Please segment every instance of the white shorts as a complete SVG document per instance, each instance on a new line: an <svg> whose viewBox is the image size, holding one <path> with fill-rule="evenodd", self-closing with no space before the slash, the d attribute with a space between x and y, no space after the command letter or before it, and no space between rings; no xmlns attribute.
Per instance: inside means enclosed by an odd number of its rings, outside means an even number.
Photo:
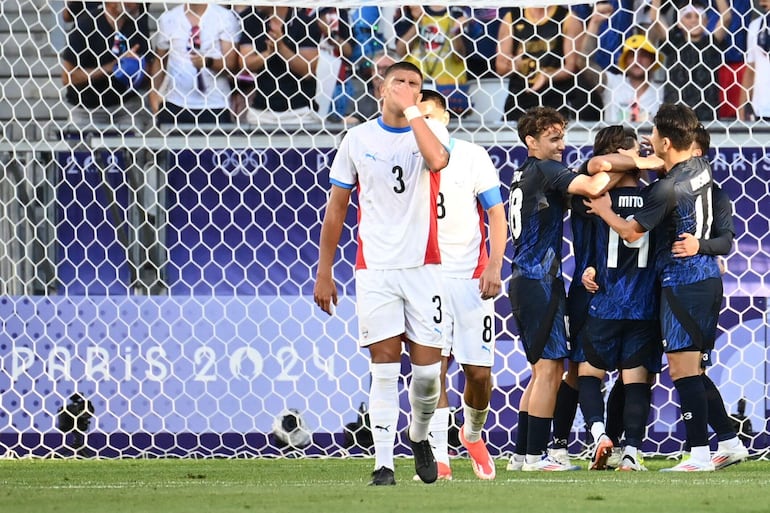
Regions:
<svg viewBox="0 0 770 513"><path fill-rule="evenodd" d="M356 280L357 310L359 330L359 345L363 347L405 333L408 339L423 346L442 348L444 343L442 331L444 316L443 292L440 265L426 265L414 268L390 270L378 270L362 269L356 271Z"/></svg>
<svg viewBox="0 0 770 513"><path fill-rule="evenodd" d="M444 278L444 292L446 300L444 331L445 335L445 344L442 350L442 356L448 356L452 354L458 363L483 367L492 367L494 362L495 342L495 320L494 299L482 300L480 292L478 279L466 279Z"/></svg>

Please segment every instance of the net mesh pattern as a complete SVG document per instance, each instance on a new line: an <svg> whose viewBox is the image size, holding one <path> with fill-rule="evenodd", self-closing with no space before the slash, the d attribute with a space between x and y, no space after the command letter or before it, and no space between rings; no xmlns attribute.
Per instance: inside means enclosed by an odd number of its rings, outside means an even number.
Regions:
<svg viewBox="0 0 770 513"><path fill-rule="evenodd" d="M624 122L649 135L655 101L691 101L711 133L714 177L733 199L737 235L734 250L726 256L725 293L711 375L753 454L768 450L768 274L770 266L770 125L748 107L740 93L749 23L766 15L749 3L733 2L726 36L718 41L721 1L697 15L711 35L701 48L673 34L691 12L666 1L657 12L634 2L564 6L547 14L560 22L553 36L526 33L531 22L522 8L450 7L445 12L338 1L333 9L309 1L292 4L281 28L270 24L283 10L238 18L226 8L195 26L171 15L178 4L153 2L135 7L119 35L88 5L64 23L64 2L6 0L2 3L0 67L0 320L0 451L10 455L193 456L369 455L365 409L369 385L369 359L358 347L353 274L356 210L350 208L334 270L342 301L331 319L314 307L312 294L321 222L329 189L328 166L346 128L376 115L378 75L391 59L415 59L434 86L451 98L450 132L485 146L500 172L504 198L513 173L527 155L515 132L516 109L525 107L523 97L561 109L570 119L565 162L574 167L590 156L593 136L603 125ZM497 342L491 410L485 433L494 456L512 453L518 404L530 375L506 296L496 299ZM665 370L656 382L644 453L667 454L680 452L685 438L674 389ZM635 96L626 81L647 51L650 99ZM452 362L448 386L454 427L460 424L462 373ZM569 440L573 455L586 450L587 436L579 411ZM409 364L404 360L399 433L407 427ZM569 230L564 237L564 272L569 282L574 268ZM762 84L759 74L750 101L761 108ZM408 454L408 444L401 434L396 451ZM509 247L503 276L507 280L511 255ZM512 80L521 94L508 95ZM691 63L694 47L702 59Z"/></svg>

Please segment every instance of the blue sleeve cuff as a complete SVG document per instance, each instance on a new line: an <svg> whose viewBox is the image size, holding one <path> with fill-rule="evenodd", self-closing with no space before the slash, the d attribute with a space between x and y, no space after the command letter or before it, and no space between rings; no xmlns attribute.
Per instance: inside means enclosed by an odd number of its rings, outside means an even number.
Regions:
<svg viewBox="0 0 770 513"><path fill-rule="evenodd" d="M332 185L334 185L344 189L351 190L355 187L355 184L347 184L334 179L330 179L331 186Z"/></svg>
<svg viewBox="0 0 770 513"><path fill-rule="evenodd" d="M487 210L494 206L502 203L502 198L499 186L493 188L483 192L477 196L483 208Z"/></svg>

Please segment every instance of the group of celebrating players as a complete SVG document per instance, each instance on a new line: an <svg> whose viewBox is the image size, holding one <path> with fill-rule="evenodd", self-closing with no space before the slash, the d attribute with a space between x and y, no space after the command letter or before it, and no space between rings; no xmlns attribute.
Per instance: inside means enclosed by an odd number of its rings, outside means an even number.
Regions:
<svg viewBox="0 0 770 513"><path fill-rule="evenodd" d="M409 385L410 423L406 434L414 454L415 478L427 483L453 477L447 450L448 404L446 393L446 367L450 354L464 369L462 441L478 479L494 479L497 471L481 434L489 412L495 339L493 301L501 289L501 269L509 229L514 251L508 294L532 373L520 402L515 452L506 466L509 471L575 471L565 448L578 402L594 439L591 469L645 470L639 449L644 438L653 382L665 351L671 378L679 395L690 456L666 471L712 471L744 460L749 454L734 432L717 387L702 371L714 342L723 286L716 254L728 252L734 235L729 202L715 185L705 155L709 137L689 107L664 103L655 117L652 135L647 140L654 154L642 157L635 132L621 126L609 126L597 132L593 157L576 173L562 165L566 120L553 108L535 107L517 121L518 136L528 149L528 158L513 176L508 204L507 227L498 174L484 148L449 136L446 100L436 92L422 89L422 75L415 66L401 61L388 68L381 89L381 116L351 129L343 138L330 170L331 191L323 221L314 297L321 309L331 315L338 296L331 270L353 189L358 195L356 286L359 343L371 353L371 381L369 413L376 455L371 485L395 485L393 456L399 411L398 387L403 344L408 351L412 371ZM568 297L562 280L561 253L565 206L571 200L576 270ZM620 370L609 417L606 423L601 385L606 371ZM712 456L708 441L709 423L719 438L718 451ZM657 172L658 179L647 185L640 181L642 171ZM554 445L547 450L552 424Z"/></svg>

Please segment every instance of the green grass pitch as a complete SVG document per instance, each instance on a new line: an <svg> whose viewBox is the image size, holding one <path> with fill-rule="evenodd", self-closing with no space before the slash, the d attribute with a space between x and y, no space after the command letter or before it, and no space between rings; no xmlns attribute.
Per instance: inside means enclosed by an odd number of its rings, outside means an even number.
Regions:
<svg viewBox="0 0 770 513"><path fill-rule="evenodd" d="M673 465L669 460L647 460L649 472L627 473L604 471L598 472L526 473L505 471L505 460L497 460L498 474L496 481L484 482L475 479L468 459L458 458L452 461L454 480L427 485L412 481L413 469L411 458L396 459L397 487L366 487L374 463L371 459L230 459L74 460L29 459L25 460L0 460L0 513L90 512L129 513L222 512L363 513L408 512L431 513L448 512L597 513L693 513L770 512L770 461L749 461L717 472L676 474L661 473L656 470Z"/></svg>

